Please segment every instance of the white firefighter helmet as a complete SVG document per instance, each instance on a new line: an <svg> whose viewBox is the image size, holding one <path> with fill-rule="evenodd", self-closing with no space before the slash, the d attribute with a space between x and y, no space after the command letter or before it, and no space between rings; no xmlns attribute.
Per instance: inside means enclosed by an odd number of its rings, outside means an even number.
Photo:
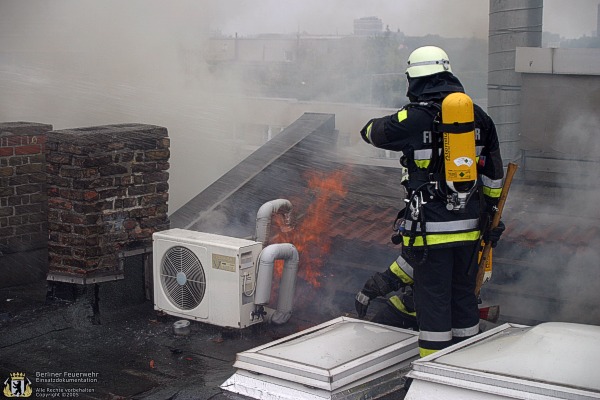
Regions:
<svg viewBox="0 0 600 400"><path fill-rule="evenodd" d="M446 53L443 49L435 46L424 46L414 50L410 55L408 59L408 65L406 71L409 77L413 78L431 75L446 71L452 72L448 55Z"/></svg>

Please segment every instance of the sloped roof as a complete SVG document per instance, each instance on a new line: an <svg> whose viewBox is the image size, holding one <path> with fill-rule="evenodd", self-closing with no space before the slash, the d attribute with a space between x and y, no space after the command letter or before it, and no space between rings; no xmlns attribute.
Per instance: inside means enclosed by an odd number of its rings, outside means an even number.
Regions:
<svg viewBox="0 0 600 400"><path fill-rule="evenodd" d="M307 184L313 175L318 180L325 180L334 175L340 180L345 192L343 196L327 204L327 213L336 216L327 233L330 237L340 236L347 240L359 240L371 244L387 245L391 234L391 224L396 214L396 206L401 204L403 192L399 184L399 174L389 168L348 163L335 154L337 135L335 128L335 115L307 113L236 166L182 207L171 215L171 227L195 230L206 230L214 233L248 237L254 234L256 211L266 202L279 198L285 198L292 201L297 213L303 213L302 209L308 207L311 194ZM389 230L381 229L382 223L390 226Z"/></svg>

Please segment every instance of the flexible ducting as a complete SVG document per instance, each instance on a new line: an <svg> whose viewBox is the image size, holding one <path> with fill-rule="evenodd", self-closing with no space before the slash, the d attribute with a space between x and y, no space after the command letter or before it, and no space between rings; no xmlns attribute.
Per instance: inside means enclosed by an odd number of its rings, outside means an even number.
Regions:
<svg viewBox="0 0 600 400"><path fill-rule="evenodd" d="M284 260L283 272L281 278L278 299L277 309L272 313L267 313L267 320L272 323L279 325L287 322L290 318L292 313L299 259L298 251L292 244L286 243L280 244L273 244L264 248L259 257L255 297L254 301L256 305L267 305L270 299L272 286L274 266L275 260Z"/></svg>
<svg viewBox="0 0 600 400"><path fill-rule="evenodd" d="M272 220L272 216L275 214L279 214L283 215L286 226L290 227L292 205L291 202L285 199L275 199L264 204L258 209L256 220L256 241L261 242L264 247L267 247L270 236L270 231Z"/></svg>

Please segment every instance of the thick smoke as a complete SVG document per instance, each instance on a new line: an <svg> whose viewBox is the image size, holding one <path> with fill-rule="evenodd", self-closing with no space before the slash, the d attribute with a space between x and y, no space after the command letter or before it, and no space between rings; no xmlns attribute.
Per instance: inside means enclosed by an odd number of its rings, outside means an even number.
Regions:
<svg viewBox="0 0 600 400"><path fill-rule="evenodd" d="M0 96L0 120L7 122L19 120L52 124L55 129L135 122L167 126L171 139L171 187L170 212L175 210L239 161L246 152L239 147L244 143L232 135L237 121L232 95L241 93L240 78L232 74L221 80L209 71L205 60L209 30L210 7L194 1L179 1L175 5L159 1L83 1L63 0L50 2L34 0L26 2L8 0L0 3L0 82L2 89Z"/></svg>
<svg viewBox="0 0 600 400"><path fill-rule="evenodd" d="M247 142L247 117L240 116L248 106L248 102L239 102L240 96L250 93L260 95L256 76L247 76L208 67L206 57L209 50L208 39L211 32L220 31L225 35L246 37L259 33L351 34L353 19L374 15L382 18L385 29L404 32L409 35L441 35L447 37L487 37L487 3L483 2L446 2L439 0L425 3L415 0L400 3L383 1L324 2L315 0L286 2L267 0L248 2L179 0L167 3L159 0L56 0L51 2L40 0L3 0L0 4L0 121L21 120L51 124L59 129L128 122L150 123L168 127L172 141L170 214L252 151ZM363 78L334 80L335 68L326 73L331 77L318 81L320 85L335 82L337 87L323 86L324 91L341 94L355 92L351 87ZM253 114L261 113L283 128L302 113L283 108L278 117L273 117L273 110L263 108ZM366 115L339 122L347 132L355 132ZM464 68L485 71L485 66L470 56ZM330 106L315 105L311 111L339 113ZM372 77L371 90L384 78ZM301 89L288 93L295 98L301 97ZM362 60L358 56L342 62L346 64ZM361 100L367 104L372 96L366 93ZM428 18L413 18L424 14Z"/></svg>
<svg viewBox="0 0 600 400"><path fill-rule="evenodd" d="M547 115L553 122L535 135L527 126L523 127L526 154L535 154L542 162L527 156L518 175L521 179L510 192L503 219L507 224L507 231L496 252L498 259L496 263L489 300L500 302L505 319L527 323L543 321L561 321L599 324L600 320L600 295L597 289L598 279L597 265L600 256L598 219L600 215L597 205L600 200L600 191L594 185L600 172L597 160L600 139L597 134L598 115L590 112L580 114L571 109L555 121L555 116ZM501 294L493 294L497 289ZM486 294L486 287L481 291Z"/></svg>
<svg viewBox="0 0 600 400"><path fill-rule="evenodd" d="M556 239L557 245L563 245L566 252L570 253L564 265L558 265L557 278L557 298L561 301L556 318L560 320L598 324L600 320L600 293L597 289L599 275L597 269L600 252L597 223L600 215L597 205L600 200L600 190L592 183L598 181L600 168L596 158L600 147L600 139L597 134L597 127L600 119L596 113L588 113L567 118L564 125L558 132L557 137L552 146L556 152L563 153L566 158L572 160L564 173L568 176L569 182L559 182L559 189L556 195L560 205L547 211L550 215L563 216L559 219L568 228L559 235L561 243Z"/></svg>

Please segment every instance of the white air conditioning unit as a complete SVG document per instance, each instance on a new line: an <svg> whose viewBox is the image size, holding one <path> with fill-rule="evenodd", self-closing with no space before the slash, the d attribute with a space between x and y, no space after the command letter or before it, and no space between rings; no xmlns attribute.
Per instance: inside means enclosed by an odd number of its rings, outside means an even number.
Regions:
<svg viewBox="0 0 600 400"><path fill-rule="evenodd" d="M154 308L171 315L225 327L242 328L263 321L259 318L253 318L255 281L257 264L257 260L262 250L262 243L254 241L182 229L172 229L153 234L153 262Z"/></svg>

